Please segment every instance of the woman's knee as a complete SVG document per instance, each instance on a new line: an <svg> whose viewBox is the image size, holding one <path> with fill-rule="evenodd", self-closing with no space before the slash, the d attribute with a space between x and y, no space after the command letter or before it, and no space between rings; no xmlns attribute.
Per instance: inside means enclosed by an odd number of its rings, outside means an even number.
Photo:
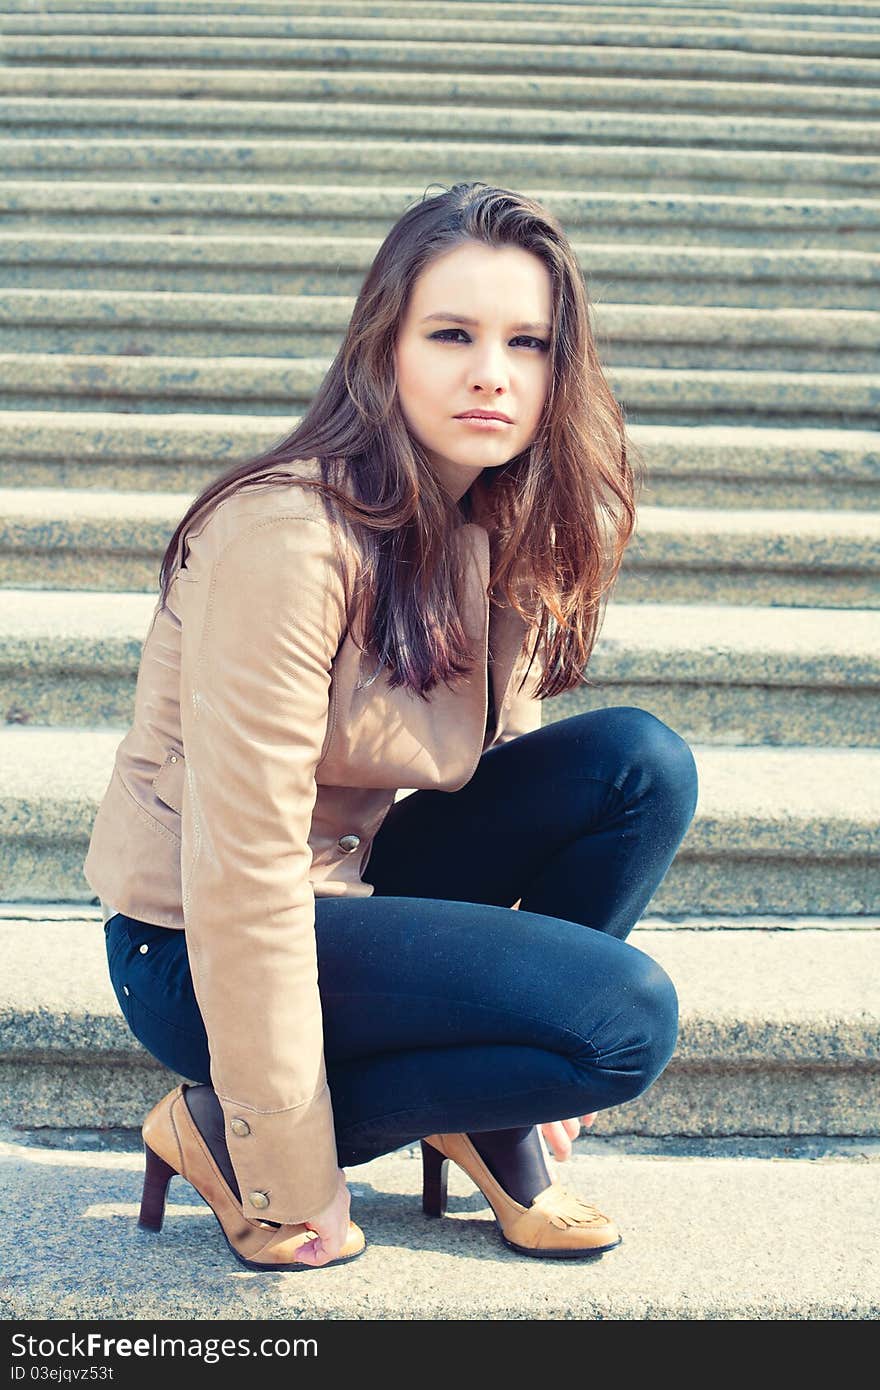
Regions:
<svg viewBox="0 0 880 1390"><path fill-rule="evenodd" d="M679 1010L677 991L670 977L656 961L646 957L648 964L644 969L641 991L642 1024L641 1029L643 1086L639 1089L646 1089L663 1071L674 1053L678 1038Z"/></svg>
<svg viewBox="0 0 880 1390"><path fill-rule="evenodd" d="M622 767L625 771L623 790L629 777L635 778L640 790L662 796L666 810L679 812L686 828L693 816L697 803L699 787L698 772L692 749L685 739L651 712L637 707L613 706L601 712L606 716L620 751Z"/></svg>
<svg viewBox="0 0 880 1390"><path fill-rule="evenodd" d="M631 946L627 979L619 981L618 1008L614 1009L602 1035L593 1038L600 1054L597 1060L602 1070L613 1072L618 1090L616 1103L634 1098L644 1092L664 1070L674 1052L677 1040L679 1016L677 991L668 974L656 961Z"/></svg>

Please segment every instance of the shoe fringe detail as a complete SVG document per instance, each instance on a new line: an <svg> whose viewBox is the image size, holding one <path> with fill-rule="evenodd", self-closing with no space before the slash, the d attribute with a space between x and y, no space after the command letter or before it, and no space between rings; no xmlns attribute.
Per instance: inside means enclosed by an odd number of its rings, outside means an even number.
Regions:
<svg viewBox="0 0 880 1390"><path fill-rule="evenodd" d="M421 1141L423 1160L423 1208L428 1215L441 1216L446 1208L446 1161L451 1160L463 1169L483 1194L492 1208L506 1244L523 1254L559 1258L589 1256L609 1250L620 1244L621 1236L614 1222L592 1203L557 1181L539 1192L528 1207L516 1201L503 1189L481 1157L467 1134L444 1133L428 1136Z"/></svg>
<svg viewBox="0 0 880 1390"><path fill-rule="evenodd" d="M561 1184L555 1183L539 1193L533 1200L532 1206L537 1207L547 1215L552 1225L561 1229L569 1227L600 1225L607 1223L608 1217L597 1207Z"/></svg>

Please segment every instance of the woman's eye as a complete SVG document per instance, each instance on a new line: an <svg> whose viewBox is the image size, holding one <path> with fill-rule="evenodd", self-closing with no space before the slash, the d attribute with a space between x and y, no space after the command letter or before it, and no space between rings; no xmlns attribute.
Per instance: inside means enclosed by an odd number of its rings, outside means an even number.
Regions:
<svg viewBox="0 0 880 1390"><path fill-rule="evenodd" d="M456 334L460 334L464 338L469 341L468 335L460 328L437 331L431 335L432 338L443 341L451 340ZM549 345L546 341L535 338L522 335L515 338L510 341L517 342L526 342L532 345L540 351L546 351Z"/></svg>

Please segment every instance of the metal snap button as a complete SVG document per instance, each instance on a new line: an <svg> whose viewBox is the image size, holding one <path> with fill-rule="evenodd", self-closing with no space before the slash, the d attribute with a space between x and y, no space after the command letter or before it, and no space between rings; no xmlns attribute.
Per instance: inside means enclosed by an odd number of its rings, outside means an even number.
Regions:
<svg viewBox="0 0 880 1390"><path fill-rule="evenodd" d="M240 1117L236 1117L231 1120L230 1126L234 1134L240 1137L247 1137L251 1132L250 1127L246 1121Z"/></svg>
<svg viewBox="0 0 880 1390"><path fill-rule="evenodd" d="M259 1191L249 1192L249 1201L254 1208L261 1209L266 1209L269 1205L269 1198L266 1193Z"/></svg>
<svg viewBox="0 0 880 1390"><path fill-rule="evenodd" d="M139 947L139 951L141 954L145 954L148 952L149 948L148 944L144 943Z"/></svg>
<svg viewBox="0 0 880 1390"><path fill-rule="evenodd" d="M129 994L129 988L125 984L123 987L123 992L127 997Z"/></svg>
<svg viewBox="0 0 880 1390"><path fill-rule="evenodd" d="M176 763L178 759L176 755L172 755L170 759L171 763Z"/></svg>
<svg viewBox="0 0 880 1390"><path fill-rule="evenodd" d="M347 834L340 837L338 841L339 847L346 853L350 853L356 850L359 846L361 842L359 836L355 834Z"/></svg>

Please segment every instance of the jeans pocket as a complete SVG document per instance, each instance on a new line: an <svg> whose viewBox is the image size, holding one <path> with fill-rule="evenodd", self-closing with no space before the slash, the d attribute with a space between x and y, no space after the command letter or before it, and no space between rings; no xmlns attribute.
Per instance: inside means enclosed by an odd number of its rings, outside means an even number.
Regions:
<svg viewBox="0 0 880 1390"><path fill-rule="evenodd" d="M112 980L114 967L121 951L129 947L130 943L128 933L125 926L126 920L123 914L117 913L107 921L104 927L106 953Z"/></svg>
<svg viewBox="0 0 880 1390"><path fill-rule="evenodd" d="M107 922L105 929L108 965L111 982L123 1015L131 1027L130 1008L131 991L136 979L141 979L148 973L147 963L144 958L156 949L161 937L169 935L167 929L133 919L119 912Z"/></svg>
<svg viewBox="0 0 880 1390"><path fill-rule="evenodd" d="M132 1035L157 1060L176 1073L190 1080L207 1083L210 1079L210 1055L203 1023L194 1000L182 932L121 916L108 923L108 952L111 982L122 1014Z"/></svg>
<svg viewBox="0 0 880 1390"><path fill-rule="evenodd" d="M132 948L140 952L145 945L150 948L165 941L177 939L178 934L175 930L122 915L124 929Z"/></svg>

